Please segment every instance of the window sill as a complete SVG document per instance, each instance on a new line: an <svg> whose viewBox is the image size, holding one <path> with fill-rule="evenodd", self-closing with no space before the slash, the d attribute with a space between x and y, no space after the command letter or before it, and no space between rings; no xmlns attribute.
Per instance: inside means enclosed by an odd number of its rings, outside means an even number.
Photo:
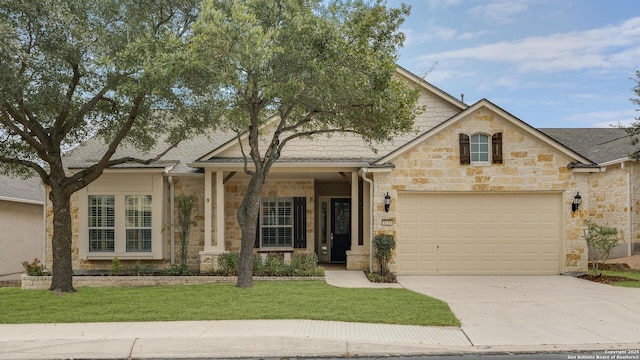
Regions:
<svg viewBox="0 0 640 360"><path fill-rule="evenodd" d="M108 253L88 253L86 259L89 260L111 260L116 257L121 260L150 260L157 259L153 255L153 253L148 252L142 253L116 253L114 252Z"/></svg>
<svg viewBox="0 0 640 360"><path fill-rule="evenodd" d="M257 251L258 253L277 252L294 252L294 248L292 247L261 247L263 248L258 248Z"/></svg>
<svg viewBox="0 0 640 360"><path fill-rule="evenodd" d="M491 165L491 163L489 162L471 162L471 166L476 167L490 167Z"/></svg>

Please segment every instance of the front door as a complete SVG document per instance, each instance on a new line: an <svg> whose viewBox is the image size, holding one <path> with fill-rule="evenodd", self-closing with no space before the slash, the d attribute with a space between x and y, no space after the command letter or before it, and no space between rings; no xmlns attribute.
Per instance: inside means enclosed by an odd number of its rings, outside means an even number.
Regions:
<svg viewBox="0 0 640 360"><path fill-rule="evenodd" d="M351 200L348 198L331 198L331 262L346 262L346 251L351 249Z"/></svg>

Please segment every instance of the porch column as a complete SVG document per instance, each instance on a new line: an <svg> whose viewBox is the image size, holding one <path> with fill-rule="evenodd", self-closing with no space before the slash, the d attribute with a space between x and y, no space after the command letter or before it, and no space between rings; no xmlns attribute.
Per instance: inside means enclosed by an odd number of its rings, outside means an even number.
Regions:
<svg viewBox="0 0 640 360"><path fill-rule="evenodd" d="M224 200L224 185L223 181L224 177L223 171L220 170L216 172L216 243L214 251L220 253L225 252L225 230L224 226L225 222Z"/></svg>
<svg viewBox="0 0 640 360"><path fill-rule="evenodd" d="M204 195L205 199L204 214L204 252L208 253L213 251L212 236L212 172L208 169L205 168Z"/></svg>
<svg viewBox="0 0 640 360"><path fill-rule="evenodd" d="M358 172L352 172L351 175L351 248L352 252L358 245L359 233L359 179Z"/></svg>

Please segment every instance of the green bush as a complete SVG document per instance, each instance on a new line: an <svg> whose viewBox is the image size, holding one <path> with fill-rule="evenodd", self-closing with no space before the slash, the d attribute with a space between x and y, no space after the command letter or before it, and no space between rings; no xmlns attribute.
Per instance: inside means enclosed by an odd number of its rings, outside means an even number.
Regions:
<svg viewBox="0 0 640 360"><path fill-rule="evenodd" d="M616 228L605 225L599 225L587 218L586 223L586 228L583 229L583 234L590 253L594 258L592 264L594 272L598 274L598 261L601 261L601 268L599 274L600 276L611 251L621 239L618 236L618 231Z"/></svg>
<svg viewBox="0 0 640 360"><path fill-rule="evenodd" d="M253 275L256 276L263 276L265 271L264 263L260 254L255 254L253 258Z"/></svg>
<svg viewBox="0 0 640 360"><path fill-rule="evenodd" d="M44 266L38 258L34 258L33 262L23 261L22 264L26 271L27 275L32 276L43 276L46 274L44 273L45 269Z"/></svg>
<svg viewBox="0 0 640 360"><path fill-rule="evenodd" d="M239 253L231 252L226 253L222 254L218 257L219 268L221 275L230 276L237 276L238 272L239 260Z"/></svg>
<svg viewBox="0 0 640 360"><path fill-rule="evenodd" d="M145 275L149 275L153 272L152 265L150 264L142 264L139 259L137 260L133 267L133 269L134 273L138 276Z"/></svg>
<svg viewBox="0 0 640 360"><path fill-rule="evenodd" d="M377 234L373 239L373 243L374 251L373 255L379 266L379 273L383 278L390 272L388 266L391 260L392 251L396 248L396 243L393 235L387 234Z"/></svg>
<svg viewBox="0 0 640 360"><path fill-rule="evenodd" d="M166 276L189 276L193 275L188 269L187 267L181 264L175 264L166 269L161 270L161 275Z"/></svg>
<svg viewBox="0 0 640 360"><path fill-rule="evenodd" d="M112 260L109 270L109 275L116 276L121 274L124 269L123 265L118 257L114 257Z"/></svg>

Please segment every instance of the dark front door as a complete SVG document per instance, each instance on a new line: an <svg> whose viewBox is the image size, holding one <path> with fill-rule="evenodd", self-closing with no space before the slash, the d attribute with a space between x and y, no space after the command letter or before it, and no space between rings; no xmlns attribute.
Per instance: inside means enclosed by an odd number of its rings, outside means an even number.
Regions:
<svg viewBox="0 0 640 360"><path fill-rule="evenodd" d="M351 200L347 198L336 198L331 200L331 262L346 262L346 251L351 249Z"/></svg>

